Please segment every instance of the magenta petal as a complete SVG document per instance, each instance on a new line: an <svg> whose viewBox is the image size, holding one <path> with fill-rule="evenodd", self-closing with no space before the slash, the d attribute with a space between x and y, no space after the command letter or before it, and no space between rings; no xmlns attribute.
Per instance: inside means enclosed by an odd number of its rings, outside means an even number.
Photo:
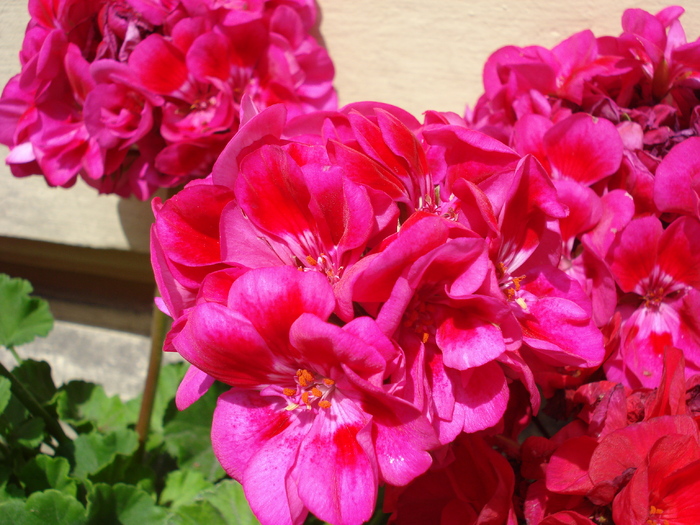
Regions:
<svg viewBox="0 0 700 525"><path fill-rule="evenodd" d="M244 473L252 457L273 438L288 428L299 431L299 425L293 413L285 410L283 402L271 402L269 398L263 397L256 391L234 388L220 395L213 417L211 437L214 453L226 472L238 481L242 481Z"/></svg>
<svg viewBox="0 0 700 525"><path fill-rule="evenodd" d="M213 377L200 370L193 365L190 365L178 388L175 399L178 410L183 410L191 405L205 394L215 381Z"/></svg>
<svg viewBox="0 0 700 525"><path fill-rule="evenodd" d="M365 341L342 328L326 322L311 314L301 314L291 327L289 334L290 343L303 354L305 359L313 363L323 363L329 369L342 363L348 364L354 371L371 372L383 372L387 361L373 346L371 341ZM386 336L377 329L375 334L386 340ZM359 320L355 319L352 323ZM384 342L380 340L380 344Z"/></svg>
<svg viewBox="0 0 700 525"><path fill-rule="evenodd" d="M338 525L360 525L370 518L374 510L378 484L376 465L369 429L370 420L366 414L357 407L353 401L336 392L333 398L333 404L328 413L317 415L303 445L299 450L295 471L298 482L299 495L309 510L320 519Z"/></svg>
<svg viewBox="0 0 700 525"><path fill-rule="evenodd" d="M463 431L470 433L485 429L495 425L500 421L504 414L508 403L509 393L506 377L498 363L492 362L479 367L460 372L462 386L457 388L455 410L459 407L463 412L464 422Z"/></svg>
<svg viewBox="0 0 700 525"><path fill-rule="evenodd" d="M443 353L445 366L460 370L464 370L485 364L495 359L503 353L506 349L501 330L490 322L479 318L468 311L463 312L455 310L452 316L447 318L438 328L436 336L437 344Z"/></svg>
<svg viewBox="0 0 700 525"><path fill-rule="evenodd" d="M613 124L605 119L596 119L585 113L577 113L558 123L545 134L544 141L545 149L552 167L560 177L572 179L585 184L591 184L617 171L622 160L623 145L619 133Z"/></svg>
<svg viewBox="0 0 700 525"><path fill-rule="evenodd" d="M304 313L312 314L322 319L327 319L335 308L335 301L332 289L326 277L318 272L299 272L296 268L285 266L280 267L256 269L249 271L234 282L229 295L229 307L243 313L246 318L265 339L269 346L289 359L294 359L295 355L287 355L292 350L288 343L290 327Z"/></svg>
<svg viewBox="0 0 700 525"><path fill-rule="evenodd" d="M700 217L700 200L698 196L698 190L700 186L700 137L692 137L674 146L664 158L657 168L654 181L654 202L660 211L686 214L696 217Z"/></svg>
<svg viewBox="0 0 700 525"><path fill-rule="evenodd" d="M283 129L287 114L284 104L275 104L255 115L241 127L231 140L225 147L214 164L212 170L212 179L214 183L224 185L233 188L239 171L239 162L249 148L266 143L275 143L279 138Z"/></svg>
<svg viewBox="0 0 700 525"><path fill-rule="evenodd" d="M373 417L376 430L375 447L379 469L382 481L395 486L404 486L428 469L432 463L431 455L426 451L437 446L438 442L432 426L419 412L414 406L398 398L387 396L376 401L368 400L365 408Z"/></svg>
<svg viewBox="0 0 700 525"><path fill-rule="evenodd" d="M229 40L222 35L213 32L209 32L201 35L196 38L187 52L186 61L189 71L200 81L207 81L211 78L217 78L225 81L229 79L231 66L229 62Z"/></svg>
<svg viewBox="0 0 700 525"><path fill-rule="evenodd" d="M310 424L308 417L304 417L302 421L283 408L282 403L272 405L255 391L233 389L220 396L214 415L212 427L212 442L214 453L224 469L233 477L241 482L252 510L261 522L288 525L301 525L306 517L306 510L288 477Z"/></svg>
<svg viewBox="0 0 700 525"><path fill-rule="evenodd" d="M571 300L555 297L542 297L528 304L529 314L519 319L523 329L523 341L536 350L541 357L551 360L559 366L564 365L587 367L599 365L604 357L603 338L601 333L593 324L590 314L580 306Z"/></svg>
<svg viewBox="0 0 700 525"><path fill-rule="evenodd" d="M157 34L151 34L136 46L129 57L129 66L133 68L142 84L149 90L158 94L168 94L180 88L187 79L188 73L184 58L179 50L162 36Z"/></svg>
<svg viewBox="0 0 700 525"><path fill-rule="evenodd" d="M620 288L625 292L635 291L643 295L644 291L640 286L640 282L651 274L657 264L658 248L663 229L661 222L656 217L650 216L631 221L624 230L620 233L611 246L606 258Z"/></svg>
<svg viewBox="0 0 700 525"><path fill-rule="evenodd" d="M260 334L256 331L252 324L238 313L217 303L203 303L192 310L185 325L173 341L173 345L184 358L198 368L225 383L238 386L255 386L269 382L268 375L273 368L275 357Z"/></svg>
<svg viewBox="0 0 700 525"><path fill-rule="evenodd" d="M294 244L298 243L297 239L307 236L316 229L314 219L309 210L310 194L301 170L288 153L276 146L264 146L245 157L241 165L235 188L240 206L257 226Z"/></svg>
<svg viewBox="0 0 700 525"><path fill-rule="evenodd" d="M658 266L664 273L672 278L675 283L682 283L695 288L700 288L700 221L694 217L681 217L670 224L661 237L659 247Z"/></svg>

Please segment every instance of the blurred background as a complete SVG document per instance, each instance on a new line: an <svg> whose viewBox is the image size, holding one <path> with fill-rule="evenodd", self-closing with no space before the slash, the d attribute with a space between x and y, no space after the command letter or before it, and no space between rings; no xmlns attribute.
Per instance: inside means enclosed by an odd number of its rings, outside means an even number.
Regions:
<svg viewBox="0 0 700 525"><path fill-rule="evenodd" d="M103 384L107 393L133 397L141 390L147 367L154 284L148 254L148 237L152 217L150 203L98 194L80 181L72 189L49 188L42 177L14 178L3 162L0 166L0 272L31 280L36 294L48 299L57 322L51 335L18 349L21 356L49 360L57 383L79 378ZM463 113L467 105L473 106L482 91L481 70L490 53L505 45L539 45L550 48L573 33L589 28L598 36L620 34L620 19L625 8L638 7L654 13L669 5L664 1L550 0L441 0L434 2L399 0L380 2L373 0L317 0L321 10L320 33L336 66L336 85L341 105L362 100L382 101L405 108L422 121L422 113L428 109ZM28 19L27 0L5 0L0 3L0 85L19 72L18 54ZM685 4L686 13L681 19L689 42L700 36L700 4L694 0ZM12 356L0 353L0 361L12 366ZM0 145L0 158L4 159L8 149Z"/></svg>

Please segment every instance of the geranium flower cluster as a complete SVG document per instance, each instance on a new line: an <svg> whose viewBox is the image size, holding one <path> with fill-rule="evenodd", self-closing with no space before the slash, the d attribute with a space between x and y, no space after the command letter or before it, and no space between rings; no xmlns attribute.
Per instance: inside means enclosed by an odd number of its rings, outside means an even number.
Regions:
<svg viewBox="0 0 700 525"><path fill-rule="evenodd" d="M522 476L536 480L526 489L524 511L527 523L549 525L613 523L617 525L691 523L700 522L700 427L700 374L685 380L683 352L668 346L660 387L653 389L630 389L617 382L601 381L583 385L572 394L571 402L579 406L580 411L575 419L550 438L530 437L522 444Z"/></svg>
<svg viewBox="0 0 700 525"><path fill-rule="evenodd" d="M622 18L623 33L618 37L595 37L589 30L575 34L550 50L537 46L504 48L491 55L484 68L485 93L467 118L470 126L497 138L522 154L531 154L539 160L554 183L560 199L569 209L569 216L561 222L562 252L561 268L581 283L593 300L595 323L607 333L609 358L604 366L608 379L634 388L659 386L664 348L671 345L684 350L687 374L700 373L700 254L700 209L697 190L700 183L700 41L688 43L679 19L684 9L671 6L654 15L639 9L626 10Z"/></svg>
<svg viewBox="0 0 700 525"><path fill-rule="evenodd" d="M460 125L433 123L423 126L397 107L359 102L336 112L318 113L287 120L283 105L270 107L248 121L221 154L209 178L193 182L168 201L153 200L156 219L152 232L152 259L164 307L175 320L165 348L179 352L192 366L178 392L179 407L189 406L217 379L234 387L220 398L211 429L214 451L228 473L242 483L254 512L263 523L302 523L308 511L333 524L360 524L372 516L379 486L404 487L427 471L456 461L483 462L488 456L472 458L474 448L489 449L477 432L517 434L540 400L533 369L541 366L583 369L601 365L605 341L593 318L590 299L578 282L559 268L562 242L558 223L568 215L549 176L533 156L522 157L499 141ZM515 516L510 500L513 475L501 482L499 514ZM495 460L498 480L508 466L505 459ZM508 409L519 417L503 419Z"/></svg>
<svg viewBox="0 0 700 525"><path fill-rule="evenodd" d="M485 94L467 117L428 111L423 124L399 108L379 103L355 103L338 110L298 115L279 104L258 111L254 104L206 178L194 181L167 202L155 198L151 254L163 308L174 320L165 350L179 352L191 365L176 397L180 409L193 404L217 380L233 387L219 398L212 428L213 450L227 472L240 482L261 523L301 524L309 512L332 524L361 524L372 516L380 486L385 486L384 509L394 524L485 523L564 525L693 523L698 520L697 481L700 477L699 387L700 357L700 208L698 204L700 42L687 43L679 20L683 9L672 7L653 15L640 10L625 11L622 36L597 38L584 31L554 47L503 48L488 60L484 74ZM531 437L520 446L518 438L540 408L542 393L548 400L547 411L570 423L552 437Z"/></svg>
<svg viewBox="0 0 700 525"><path fill-rule="evenodd" d="M15 176L42 174L49 185L71 187L79 177L101 192L148 199L159 187L172 187L208 174L215 159L254 106L263 107L283 102L292 115L316 109L336 109L332 64L326 52L310 34L318 14L313 0L263 0L244 2L177 0L29 0L30 19L20 55L22 72L9 81L0 99L0 142L12 148L6 160Z"/></svg>

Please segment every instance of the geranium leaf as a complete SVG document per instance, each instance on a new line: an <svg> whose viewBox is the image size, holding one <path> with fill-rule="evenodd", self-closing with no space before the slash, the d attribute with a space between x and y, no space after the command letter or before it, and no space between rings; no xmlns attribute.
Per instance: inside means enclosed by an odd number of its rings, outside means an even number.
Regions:
<svg viewBox="0 0 700 525"><path fill-rule="evenodd" d="M85 478L89 475L97 473L114 461L118 454L129 456L136 452L138 445L138 436L133 430L125 429L120 429L106 434L95 432L78 436L74 441L75 453L75 466L74 475L79 478Z"/></svg>
<svg viewBox="0 0 700 525"><path fill-rule="evenodd" d="M166 450L177 459L180 468L188 468L196 470L202 473L208 481L215 481L222 478L225 474L214 455L212 450L210 437L213 412L218 395L225 389L223 385L215 384L198 402L185 410L177 413L164 427L164 441Z"/></svg>
<svg viewBox="0 0 700 525"><path fill-rule="evenodd" d="M212 483L206 480L201 472L187 469L172 471L167 477L165 487L160 496L159 503L162 505L169 505L171 509L175 509L185 504L191 503L197 494L204 490L213 487Z"/></svg>
<svg viewBox="0 0 700 525"><path fill-rule="evenodd" d="M31 285L28 281L17 278L11 278L5 274L0 274L0 322L0 344L9 347L29 343L38 336L45 337L53 327L53 317L49 309L48 303L42 299L28 296L33 290Z"/></svg>
<svg viewBox="0 0 700 525"><path fill-rule="evenodd" d="M24 485L28 493L38 492L49 489L55 489L68 495L75 497L77 493L77 486L76 481L69 476L70 469L70 465L67 459L63 457L51 457L44 454L40 454L27 462L22 469L20 473L20 479Z"/></svg>
<svg viewBox="0 0 700 525"><path fill-rule="evenodd" d="M200 493L196 498L195 503L178 508L174 517L170 519L169 524L192 525L203 523L214 525L259 525L259 522L252 513L243 492L242 485L232 480L224 480L215 486Z"/></svg>
<svg viewBox="0 0 700 525"><path fill-rule="evenodd" d="M44 361L38 361L27 359L11 371L19 381L23 383L28 390L30 390L35 399L40 403L45 403L52 399L56 392L56 387L52 378L50 365Z"/></svg>
<svg viewBox="0 0 700 525"><path fill-rule="evenodd" d="M43 419L38 418L31 418L14 429L10 437L11 439L16 441L19 444L28 448L36 448L41 444L45 437L44 427L45 427Z"/></svg>
<svg viewBox="0 0 700 525"><path fill-rule="evenodd" d="M0 504L0 525L44 525L43 521L26 510L24 501L20 500L11 500Z"/></svg>
<svg viewBox="0 0 700 525"><path fill-rule="evenodd" d="M154 404L151 421L151 432L163 432L164 421L168 408L174 401L177 389L185 374L187 367L187 363L173 363L163 367L160 372L158 379L157 392L154 400Z"/></svg>
<svg viewBox="0 0 700 525"><path fill-rule="evenodd" d="M56 525L80 525L86 522L87 517L86 510L80 502L72 496L59 491L51 489L46 491L32 494L26 502L25 507L26 511L40 520L40 523L50 523Z"/></svg>
<svg viewBox="0 0 700 525"><path fill-rule="evenodd" d="M57 402L57 412L60 418L74 426L79 431L97 429L103 432L125 428L136 421L138 407L132 404L124 403L117 395L110 397L106 395L102 386L82 381L71 381L61 387L56 398Z"/></svg>
<svg viewBox="0 0 700 525"><path fill-rule="evenodd" d="M102 483L98 483L93 486L88 495L88 523L131 525L157 525L165 522L167 511L162 507L158 507L153 499L149 494L135 486L119 483L113 486Z"/></svg>

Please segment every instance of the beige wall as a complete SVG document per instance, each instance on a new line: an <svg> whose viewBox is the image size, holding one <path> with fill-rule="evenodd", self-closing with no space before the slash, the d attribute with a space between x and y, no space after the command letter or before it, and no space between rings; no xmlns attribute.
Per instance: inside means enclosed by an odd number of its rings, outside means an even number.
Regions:
<svg viewBox="0 0 700 525"><path fill-rule="evenodd" d="M341 103L363 100L378 100L402 106L418 116L427 109L450 110L462 113L465 105L474 103L481 91L481 68L488 55L501 46L538 44L549 47L575 32L591 27L597 35L620 33L620 15L625 8L638 6L654 13L667 5L664 1L600 0L555 1L551 0L384 0L319 0L323 16L321 30L336 67L337 82ZM147 227L150 217L149 205L142 203L122 203L113 196L96 196L93 190L80 184L69 190L47 188L40 178L14 179L3 165L0 169L0 235L104 248L147 250ZM19 68L17 57L27 19L26 0L4 0L0 5L0 83L4 84ZM700 1L692 0L682 20L689 39L694 41L700 33Z"/></svg>

